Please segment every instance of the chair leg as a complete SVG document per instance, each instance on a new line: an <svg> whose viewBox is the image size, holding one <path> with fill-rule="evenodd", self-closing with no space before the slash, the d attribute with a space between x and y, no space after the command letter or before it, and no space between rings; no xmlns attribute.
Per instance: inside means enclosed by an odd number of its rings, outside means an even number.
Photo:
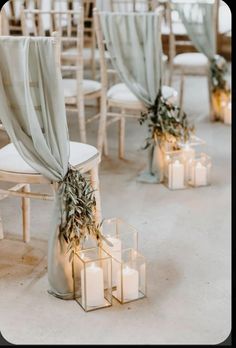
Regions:
<svg viewBox="0 0 236 348"><path fill-rule="evenodd" d="M184 75L182 72L180 82L180 89L179 104L179 105L181 112L183 108L183 104L184 90Z"/></svg>
<svg viewBox="0 0 236 348"><path fill-rule="evenodd" d="M81 142L86 143L86 129L85 116L85 112L84 99L79 97L78 104L78 122L79 126L80 140Z"/></svg>
<svg viewBox="0 0 236 348"><path fill-rule="evenodd" d="M107 131L107 127L105 130L104 139L103 148L103 152L104 156L108 156L108 146Z"/></svg>
<svg viewBox="0 0 236 348"><path fill-rule="evenodd" d="M93 57L91 62L92 72L92 79L95 80L96 80L96 70L97 70L95 57Z"/></svg>
<svg viewBox="0 0 236 348"><path fill-rule="evenodd" d="M101 213L101 200L100 195L99 180L98 169L98 165L92 169L90 173L91 175L91 185L95 192L94 191L96 201L96 205L95 218L96 223L99 224L101 221L102 216Z"/></svg>
<svg viewBox="0 0 236 348"><path fill-rule="evenodd" d="M168 80L168 86L172 87L170 86L172 86L173 72L173 65L169 60L169 65Z"/></svg>
<svg viewBox="0 0 236 348"><path fill-rule="evenodd" d="M209 111L210 121L215 121L215 116L212 103L212 95L211 80L209 74L207 76L208 94L209 92Z"/></svg>
<svg viewBox="0 0 236 348"><path fill-rule="evenodd" d="M30 198L27 198L23 197L22 200L22 213L23 231L23 241L27 243L28 242L30 241ZM22 190L24 192L30 192L30 185L28 184L26 184Z"/></svg>
<svg viewBox="0 0 236 348"><path fill-rule="evenodd" d="M98 130L97 145L99 152L102 154L103 147L104 143L104 139L106 135L106 128L107 112L107 108L106 97L105 92L102 92L101 98L100 109L100 117Z"/></svg>
<svg viewBox="0 0 236 348"><path fill-rule="evenodd" d="M4 238L3 227L1 215L0 216L0 240L2 240Z"/></svg>
<svg viewBox="0 0 236 348"><path fill-rule="evenodd" d="M122 159L124 159L125 155L125 117L123 116L122 115L119 121L119 157ZM122 114L124 114L124 110L122 110Z"/></svg>

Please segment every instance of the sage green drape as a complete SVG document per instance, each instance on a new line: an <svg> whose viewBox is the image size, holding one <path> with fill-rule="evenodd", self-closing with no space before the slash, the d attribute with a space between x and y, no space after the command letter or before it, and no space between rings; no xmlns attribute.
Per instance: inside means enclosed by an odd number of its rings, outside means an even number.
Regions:
<svg viewBox="0 0 236 348"><path fill-rule="evenodd" d="M162 50L160 24L160 14L156 13L128 13L100 12L102 30L104 35L107 47L111 57L112 63L119 75L121 79L134 94L141 101L147 106L153 105L161 87L162 68Z"/></svg>
<svg viewBox="0 0 236 348"><path fill-rule="evenodd" d="M0 37L0 102L1 120L12 142L22 157L30 166L53 182L61 182L68 170L69 152L69 142L63 91L60 72L55 63L54 45L52 38ZM60 189L57 194L52 225L49 232L48 263L48 276L51 289L54 294L63 298L71 297L71 283L64 242L60 246L57 226L60 224L61 204L63 185L60 185Z"/></svg>
<svg viewBox="0 0 236 348"><path fill-rule="evenodd" d="M196 2L188 1L173 1L173 7L177 10L181 20L186 29L187 33L191 40L194 45L198 51L206 55L208 59L212 59L216 53L216 30L215 15L216 5L214 0L209 0L201 1L201 0Z"/></svg>

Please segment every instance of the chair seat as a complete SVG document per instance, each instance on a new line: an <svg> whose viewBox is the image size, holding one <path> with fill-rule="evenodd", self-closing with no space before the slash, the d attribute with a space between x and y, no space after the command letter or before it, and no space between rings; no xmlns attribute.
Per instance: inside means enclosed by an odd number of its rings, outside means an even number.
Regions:
<svg viewBox="0 0 236 348"><path fill-rule="evenodd" d="M118 104L122 104L124 103L128 105L132 108L143 108L143 104L138 99L129 89L125 84L121 83L120 83L111 87L108 91L107 96L110 101ZM163 86L162 89L162 93L165 99L171 100L171 101L176 99L177 95L177 91L172 88L173 87Z"/></svg>
<svg viewBox="0 0 236 348"><path fill-rule="evenodd" d="M64 93L65 98L69 98L76 97L77 95L77 83L76 79L63 79ZM101 90L101 83L97 81L91 80L83 80L83 87L84 95L87 95L98 91Z"/></svg>
<svg viewBox="0 0 236 348"><path fill-rule="evenodd" d="M199 68L206 69L208 65L208 59L204 54L196 52L192 52L190 53L184 53L176 55L173 60L173 64L179 66L181 66L181 68L186 69L192 68L194 69Z"/></svg>
<svg viewBox="0 0 236 348"><path fill-rule="evenodd" d="M29 165L25 161L18 152L15 147L13 143L11 143L0 149L0 171L4 171L17 173L28 174L40 174ZM98 150L94 147L90 145L76 142L70 142L70 156L69 161L72 166L77 166L82 165L95 156L98 155Z"/></svg>

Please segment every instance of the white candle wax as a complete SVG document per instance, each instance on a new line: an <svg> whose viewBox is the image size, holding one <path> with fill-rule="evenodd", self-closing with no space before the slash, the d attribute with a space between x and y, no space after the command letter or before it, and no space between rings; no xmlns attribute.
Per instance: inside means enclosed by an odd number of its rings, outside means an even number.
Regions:
<svg viewBox="0 0 236 348"><path fill-rule="evenodd" d="M82 303L84 307L85 305L85 294L86 296L86 300L87 306L100 306L104 304L104 281L103 272L102 268L98 267L93 263L91 265L87 266L86 265L86 270L82 269L81 272L81 281ZM86 278L86 284L85 281L85 276Z"/></svg>
<svg viewBox="0 0 236 348"><path fill-rule="evenodd" d="M194 182L195 186L206 186L207 184L207 168L199 162L198 162L195 167L194 169L193 167L194 173Z"/></svg>
<svg viewBox="0 0 236 348"><path fill-rule="evenodd" d="M122 300L122 285L123 287L123 299L124 301L128 301L136 299L139 297L139 275L138 271L134 269L127 266L126 267L122 269L122 277L121 275L121 271L118 271L117 278L117 295L118 299Z"/></svg>
<svg viewBox="0 0 236 348"><path fill-rule="evenodd" d="M192 161L195 157L195 150L187 144L182 148L182 156L184 160L185 164L185 177L186 181L188 181L190 177L191 171L191 163Z"/></svg>
<svg viewBox="0 0 236 348"><path fill-rule="evenodd" d="M229 124L230 126L231 122L231 118L232 112L231 107L231 103L227 103L229 104L224 108L224 122L225 124Z"/></svg>
<svg viewBox="0 0 236 348"><path fill-rule="evenodd" d="M170 160L170 156L168 155L165 156L164 171L164 175L167 179L168 175L168 168Z"/></svg>
<svg viewBox="0 0 236 348"><path fill-rule="evenodd" d="M169 166L169 181L168 179L169 184L169 188L174 189L180 189L184 187L184 165L178 160L177 159L174 163L170 163Z"/></svg>
<svg viewBox="0 0 236 348"><path fill-rule="evenodd" d="M114 246L109 246L105 241L103 244L103 248L112 258L112 287L117 285L117 273L119 269L122 256L121 251L121 240L117 238L113 237L107 236L108 241L112 243L113 245Z"/></svg>

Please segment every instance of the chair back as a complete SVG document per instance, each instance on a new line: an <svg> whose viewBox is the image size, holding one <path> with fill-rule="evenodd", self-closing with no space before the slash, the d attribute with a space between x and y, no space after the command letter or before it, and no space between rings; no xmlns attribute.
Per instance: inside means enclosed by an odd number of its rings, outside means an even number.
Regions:
<svg viewBox="0 0 236 348"><path fill-rule="evenodd" d="M113 12L144 12L153 11L156 7L158 3L158 1L156 0L110 0L110 7Z"/></svg>
<svg viewBox="0 0 236 348"><path fill-rule="evenodd" d="M94 8L93 11L94 25L97 42L98 47L99 51L100 67L101 77L101 81L103 92L104 93L106 94L108 86L108 76L109 70L108 63L106 57L105 39L104 38L101 25L99 13L98 9ZM114 73L114 69L111 69L111 72Z"/></svg>
<svg viewBox="0 0 236 348"><path fill-rule="evenodd" d="M9 33L16 34L22 34L21 23L20 12L21 14L21 7L23 6L26 8L37 8L37 4L38 0L8 0L4 5L1 11L4 10L4 11L6 15L6 19L9 32Z"/></svg>

